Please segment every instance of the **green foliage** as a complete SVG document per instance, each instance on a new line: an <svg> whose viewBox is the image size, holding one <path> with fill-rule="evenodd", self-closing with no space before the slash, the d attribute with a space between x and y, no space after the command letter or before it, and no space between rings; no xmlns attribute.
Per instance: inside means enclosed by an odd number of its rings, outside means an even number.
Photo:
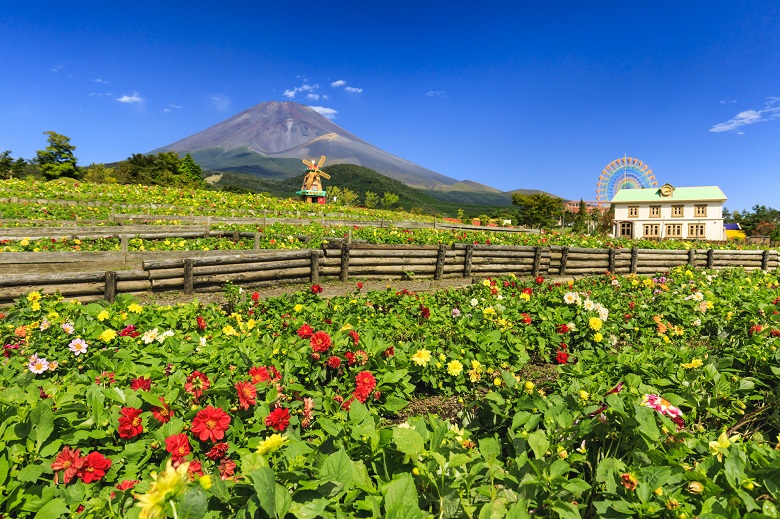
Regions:
<svg viewBox="0 0 780 519"><path fill-rule="evenodd" d="M22 158L12 159L10 150L4 150L0 155L0 179L7 179L22 176L27 166L27 161Z"/></svg>
<svg viewBox="0 0 780 519"><path fill-rule="evenodd" d="M188 185L194 187L201 188L205 187L205 183L203 180L201 167L194 161L191 155L188 153L181 159L178 171L180 176L183 177L183 181Z"/></svg>
<svg viewBox="0 0 780 519"><path fill-rule="evenodd" d="M399 201L399 196L394 193L390 192L385 192L382 197L381 202L382 206L386 209L389 209Z"/></svg>
<svg viewBox="0 0 780 519"><path fill-rule="evenodd" d="M512 203L518 207L518 220L520 224L529 227L548 228L552 226L563 211L563 200L543 193L535 193L528 195L516 193L512 195Z"/></svg>
<svg viewBox="0 0 780 519"><path fill-rule="evenodd" d="M85 169L83 180L88 182L108 184L115 183L117 182L116 169L101 163L97 165L93 163Z"/></svg>
<svg viewBox="0 0 780 519"><path fill-rule="evenodd" d="M37 150L36 162L39 166L42 173L47 180L51 180L63 177L75 178L77 179L81 177L82 173L77 165L77 160L74 155L75 147L70 144L70 138L52 131L47 131L43 133L48 136L48 146L43 150Z"/></svg>
<svg viewBox="0 0 780 519"><path fill-rule="evenodd" d="M367 208L372 209L376 207L379 203L379 199L378 195L374 192L370 191L366 191L364 197L364 204Z"/></svg>

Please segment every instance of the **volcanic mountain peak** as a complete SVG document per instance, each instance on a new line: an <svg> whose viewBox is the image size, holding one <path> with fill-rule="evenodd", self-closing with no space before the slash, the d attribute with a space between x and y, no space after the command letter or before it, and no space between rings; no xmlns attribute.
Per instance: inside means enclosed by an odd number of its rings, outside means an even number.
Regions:
<svg viewBox="0 0 780 519"><path fill-rule="evenodd" d="M264 102L250 108L203 131L164 147L168 151L189 152L212 148L221 148L226 151L243 147L260 154L277 154L306 143L318 137L332 133L343 136L350 140L361 141L309 107L291 102Z"/></svg>

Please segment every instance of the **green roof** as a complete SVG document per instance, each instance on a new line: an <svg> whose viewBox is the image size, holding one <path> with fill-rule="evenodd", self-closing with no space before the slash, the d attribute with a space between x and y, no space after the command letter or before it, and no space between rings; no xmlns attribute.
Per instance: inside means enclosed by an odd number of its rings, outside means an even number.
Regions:
<svg viewBox="0 0 780 519"><path fill-rule="evenodd" d="M615 195L611 201L613 203L639 202L674 202L697 201L725 201L727 198L721 189L717 186L700 186L698 187L682 187L674 188L671 196L667 197L662 196L660 187L633 189L620 189Z"/></svg>

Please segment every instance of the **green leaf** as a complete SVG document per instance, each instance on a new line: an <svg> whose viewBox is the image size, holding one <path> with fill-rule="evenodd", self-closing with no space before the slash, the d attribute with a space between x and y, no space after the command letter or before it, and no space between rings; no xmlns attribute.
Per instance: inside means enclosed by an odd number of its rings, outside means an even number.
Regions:
<svg viewBox="0 0 780 519"><path fill-rule="evenodd" d="M276 516L281 518L285 516L289 510L292 504L292 498L287 488L276 482L275 490L276 510Z"/></svg>
<svg viewBox="0 0 780 519"><path fill-rule="evenodd" d="M650 444L656 444L660 437L660 431L658 428L655 415L656 411L648 407L638 405L634 404L635 416L638 423L638 428L640 432Z"/></svg>
<svg viewBox="0 0 780 519"><path fill-rule="evenodd" d="M486 460L494 459L498 458L501 454L501 447L498 441L493 438L484 438L479 440L479 451Z"/></svg>
<svg viewBox="0 0 780 519"><path fill-rule="evenodd" d="M543 459L550 445L550 443L546 436L546 431L539 429L530 434L527 439L528 443L533 451L536 458L539 459Z"/></svg>
<svg viewBox="0 0 780 519"><path fill-rule="evenodd" d="M393 440L398 448L398 450L405 454L416 458L424 449L424 444L422 436L414 429L410 428L403 428L397 427L393 429Z"/></svg>
<svg viewBox="0 0 780 519"><path fill-rule="evenodd" d="M620 473L624 471L626 467L624 462L618 458L606 457L597 465L595 477L597 482L606 484L605 485L607 492L614 493L617 487L617 483L616 478Z"/></svg>
<svg viewBox="0 0 780 519"><path fill-rule="evenodd" d="M69 515L70 511L67 506L65 500L60 498L57 498L50 501L39 510L34 517L34 519L57 519Z"/></svg>
<svg viewBox="0 0 780 519"><path fill-rule="evenodd" d="M274 471L268 467L264 467L250 472L250 474L257 497L261 507L269 517L275 517L276 508L275 497L275 485L276 483Z"/></svg>
<svg viewBox="0 0 780 519"><path fill-rule="evenodd" d="M302 503L293 503L288 511L300 519L315 519L323 516L323 513L328 504L328 500L324 499L316 499Z"/></svg>
<svg viewBox="0 0 780 519"><path fill-rule="evenodd" d="M389 412L396 412L402 409L408 405L408 401L402 398L390 395L387 399L383 406L384 409Z"/></svg>
<svg viewBox="0 0 780 519"><path fill-rule="evenodd" d="M53 432L54 426L54 416L50 406L41 401L34 409L30 415L30 419L33 427L32 428L30 436L36 440L36 452L38 452L43 444Z"/></svg>
<svg viewBox="0 0 780 519"><path fill-rule="evenodd" d="M352 463L349 457L343 449L341 449L327 457L320 470L319 478L324 480L336 482L346 487L352 484L352 476L353 472Z"/></svg>
<svg viewBox="0 0 780 519"><path fill-rule="evenodd" d="M44 472L46 468L42 465L29 465L21 469L15 478L19 481L24 482L34 483Z"/></svg>
<svg viewBox="0 0 780 519"><path fill-rule="evenodd" d="M552 509L557 513L560 518L565 519L582 519L578 509L575 505L571 503L558 500L553 504Z"/></svg>
<svg viewBox="0 0 780 519"><path fill-rule="evenodd" d="M186 492L178 507L178 517L181 519L202 519L205 515L208 507L206 494L200 486L195 486Z"/></svg>
<svg viewBox="0 0 780 519"><path fill-rule="evenodd" d="M385 519L407 519L422 518L426 516L419 507L417 490L413 479L410 474L405 473L387 485L384 496L385 500Z"/></svg>
<svg viewBox="0 0 780 519"><path fill-rule="evenodd" d="M762 513L767 517L774 519L780 518L780 513L779 513L776 505L767 499L762 506Z"/></svg>

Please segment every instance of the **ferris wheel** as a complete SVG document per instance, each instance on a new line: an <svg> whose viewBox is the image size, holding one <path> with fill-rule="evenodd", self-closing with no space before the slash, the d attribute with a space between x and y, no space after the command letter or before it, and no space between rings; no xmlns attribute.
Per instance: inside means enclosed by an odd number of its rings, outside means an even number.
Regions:
<svg viewBox="0 0 780 519"><path fill-rule="evenodd" d="M648 165L635 158L625 156L625 157L614 160L603 169L599 178L597 185L597 201L609 202L620 189L650 188L658 185L655 177Z"/></svg>

